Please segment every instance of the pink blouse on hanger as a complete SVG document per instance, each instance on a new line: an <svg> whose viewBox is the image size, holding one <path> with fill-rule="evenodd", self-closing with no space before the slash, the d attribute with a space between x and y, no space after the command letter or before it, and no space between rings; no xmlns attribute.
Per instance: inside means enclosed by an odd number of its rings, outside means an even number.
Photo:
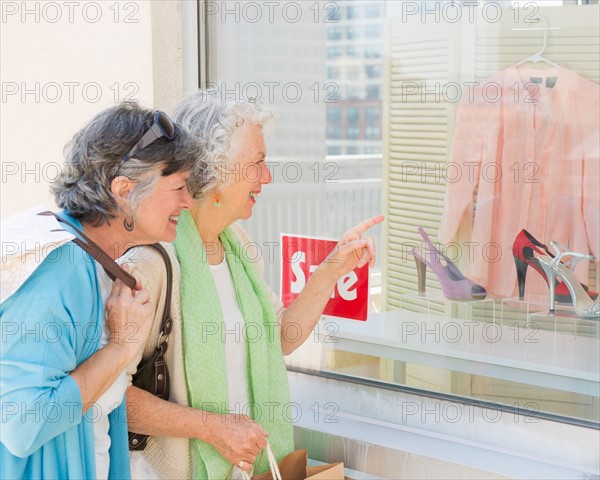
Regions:
<svg viewBox="0 0 600 480"><path fill-rule="evenodd" d="M526 229L536 238L549 246L552 239L580 252L591 252L598 262L600 254L600 122L599 85L565 69L529 69L511 66L477 85L470 94L465 91L457 112L451 161L447 171L448 183L443 218L438 237L444 244L455 240L460 229L463 252L468 258L465 274L495 295L507 297L516 295L516 273L511 250L512 243L521 229ZM528 269L526 294L548 294L548 289L541 276ZM588 262L582 262L575 271L580 281L587 282ZM473 217L473 200L476 191L475 212Z"/></svg>

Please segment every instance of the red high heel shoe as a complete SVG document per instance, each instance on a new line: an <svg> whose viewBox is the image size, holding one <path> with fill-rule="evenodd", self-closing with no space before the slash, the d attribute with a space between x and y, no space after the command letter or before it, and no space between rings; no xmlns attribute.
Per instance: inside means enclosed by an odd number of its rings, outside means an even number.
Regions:
<svg viewBox="0 0 600 480"><path fill-rule="evenodd" d="M519 293L519 297L522 301L524 297L526 274L528 266L533 267L544 279L550 287L547 275L534 254L551 256L551 259L555 257L546 246L534 238L530 233L523 229L517 236L512 247L512 251L516 267ZM561 303L572 303L572 298L570 290L564 282L556 280L552 280L555 282L554 288L555 300ZM583 288L592 299L598 298L598 292L590 292L587 286L582 284ZM572 269L578 261L575 258L572 263Z"/></svg>

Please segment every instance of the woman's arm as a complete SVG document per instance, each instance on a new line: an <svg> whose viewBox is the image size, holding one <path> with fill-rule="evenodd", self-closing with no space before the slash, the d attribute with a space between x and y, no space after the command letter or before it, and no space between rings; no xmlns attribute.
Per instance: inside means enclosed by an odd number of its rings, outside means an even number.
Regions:
<svg viewBox="0 0 600 480"><path fill-rule="evenodd" d="M150 393L131 384L126 392L128 431L155 436L187 438L196 438L211 444L232 464L236 464L241 460L248 462L244 468L250 469L255 457L266 444L267 433L255 422L245 415L225 414L216 414L161 399ZM161 255L147 246L137 249L133 249L120 260L131 264L131 273L147 287L152 303L157 306L154 315L153 326L143 356L144 360L150 358L158 341L166 294L166 279L164 261ZM178 284L179 272L177 261L170 246L165 246L170 255L174 271L174 279L172 305L180 301ZM140 352L127 369L130 384L142 357ZM180 328L179 318L172 317L175 322L173 329ZM169 342L169 349L174 348L173 330Z"/></svg>
<svg viewBox="0 0 600 480"><path fill-rule="evenodd" d="M132 432L156 436L195 438L210 444L218 450L224 458L235 465L241 460L247 461L246 467L250 470L255 458L266 445L268 434L260 425L245 415L233 414L217 414L181 405L161 399L142 389L132 386L127 389L127 407L128 429Z"/></svg>
<svg viewBox="0 0 600 480"><path fill-rule="evenodd" d="M362 222L344 234L333 251L321 264L309 278L303 290L288 308L284 311L281 324L281 342L283 354L288 355L304 343L313 330L315 325L319 320L339 278L358 267L362 267L368 263L373 267L375 260L375 246L372 237L361 238L369 229L383 221L384 216L376 216ZM294 333L294 338L286 338L287 325L299 326L301 334L297 335L297 328L291 329Z"/></svg>
<svg viewBox="0 0 600 480"><path fill-rule="evenodd" d="M0 404L2 408L2 442L13 455L26 458L54 438L80 423L86 407L101 395L114 378L127 362L135 344L124 346L112 344L96 352L99 332L97 321L99 300L95 296L90 279L96 272L86 263L45 261L36 271L24 286L0 306L0 314L3 334L0 352ZM114 318L122 323L133 320L122 312ZM69 258L68 248L72 246L66 245L58 253ZM79 364L81 358L87 357L85 361Z"/></svg>
<svg viewBox="0 0 600 480"><path fill-rule="evenodd" d="M105 306L107 327L110 334L110 339L108 344L101 348L73 370L70 375L77 383L80 389L84 412L104 394L138 353L146 342L151 324L151 319L154 309L147 290L133 291L117 279Z"/></svg>

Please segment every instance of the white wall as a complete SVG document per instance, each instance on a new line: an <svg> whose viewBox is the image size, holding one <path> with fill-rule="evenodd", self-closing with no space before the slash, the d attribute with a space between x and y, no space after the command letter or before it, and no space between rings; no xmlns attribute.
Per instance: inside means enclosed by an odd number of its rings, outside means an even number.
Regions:
<svg viewBox="0 0 600 480"><path fill-rule="evenodd" d="M62 151L66 142L96 113L123 100L134 99L149 107L166 108L182 94L181 3L176 1L27 1L1 1L0 58L1 106L0 115L0 149L1 171L0 214L2 218L40 203L55 207L48 190L49 182L54 179L63 163Z"/></svg>

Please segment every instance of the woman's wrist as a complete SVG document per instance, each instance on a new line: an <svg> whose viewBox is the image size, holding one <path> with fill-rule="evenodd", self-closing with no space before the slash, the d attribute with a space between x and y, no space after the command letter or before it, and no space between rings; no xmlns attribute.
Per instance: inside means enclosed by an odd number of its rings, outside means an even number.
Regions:
<svg viewBox="0 0 600 480"><path fill-rule="evenodd" d="M137 354L139 345L129 342L117 342L112 340L102 348L109 352L110 352L111 358L114 358L118 363L123 365L123 368L127 367Z"/></svg>
<svg viewBox="0 0 600 480"><path fill-rule="evenodd" d="M321 288L334 288L336 283L340 277L339 271L336 271L334 263L337 260L333 259L325 259L317 268L309 278L308 282L312 281L318 283Z"/></svg>
<svg viewBox="0 0 600 480"><path fill-rule="evenodd" d="M195 417L192 422L190 422L193 427L190 437L195 438L204 442L212 444L212 441L215 437L215 433L219 426L223 427L226 425L221 418L221 414L209 412L205 410L200 410L189 407Z"/></svg>

